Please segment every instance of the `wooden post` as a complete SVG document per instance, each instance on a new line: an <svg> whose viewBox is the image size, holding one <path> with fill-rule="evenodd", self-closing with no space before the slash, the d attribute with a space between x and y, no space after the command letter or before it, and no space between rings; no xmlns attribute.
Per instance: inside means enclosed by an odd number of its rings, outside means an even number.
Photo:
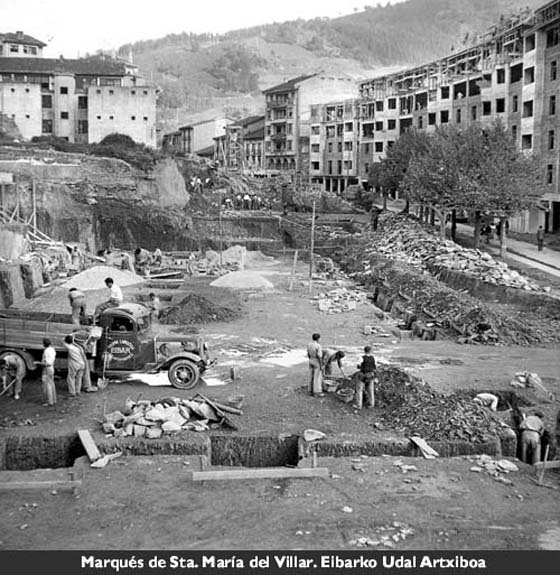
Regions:
<svg viewBox="0 0 560 575"><path fill-rule="evenodd" d="M34 179L32 181L32 216L33 232L35 233L37 232L37 228L36 199L36 183Z"/></svg>
<svg viewBox="0 0 560 575"><path fill-rule="evenodd" d="M298 257L298 250L296 249L294 253L293 265L292 266L290 281L289 287L289 291L292 291L295 278L296 269Z"/></svg>
<svg viewBox="0 0 560 575"><path fill-rule="evenodd" d="M504 217L500 217L500 239L499 237L500 245L500 256L503 257L505 256L507 251L506 238L506 233L505 226L506 218Z"/></svg>
<svg viewBox="0 0 560 575"><path fill-rule="evenodd" d="M312 277L314 261L314 250L315 218L316 202L314 199L312 206L312 221L311 228L310 251L309 276L309 292L312 293Z"/></svg>
<svg viewBox="0 0 560 575"><path fill-rule="evenodd" d="M220 256L220 266L224 265L223 264L223 254L222 256L223 248L223 236L222 215L222 207L220 204L219 215L219 234Z"/></svg>
<svg viewBox="0 0 560 575"><path fill-rule="evenodd" d="M16 188L16 201L15 218L16 222L18 222L20 218L20 187L19 182L17 179L15 184Z"/></svg>

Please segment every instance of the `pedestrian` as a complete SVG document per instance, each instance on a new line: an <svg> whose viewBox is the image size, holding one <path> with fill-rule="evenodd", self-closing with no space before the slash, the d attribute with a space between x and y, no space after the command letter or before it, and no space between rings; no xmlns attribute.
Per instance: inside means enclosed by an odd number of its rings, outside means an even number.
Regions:
<svg viewBox="0 0 560 575"><path fill-rule="evenodd" d="M320 338L320 333L312 333L312 340L307 347L307 352L309 363L309 372L310 376L309 387L309 394L316 397L323 397L324 395L322 387L322 358L323 354L321 346L319 342Z"/></svg>
<svg viewBox="0 0 560 575"><path fill-rule="evenodd" d="M153 254L153 260L156 265L161 266L163 258L163 254L160 248L156 248Z"/></svg>
<svg viewBox="0 0 560 575"><path fill-rule="evenodd" d="M54 406L57 400L54 379L54 367L56 356L56 351L48 338L43 338L43 345L44 349L41 362L35 362L43 367L41 379L44 397L47 401L42 405Z"/></svg>
<svg viewBox="0 0 560 575"><path fill-rule="evenodd" d="M544 232L545 234L542 224L538 229L536 235L537 244L538 248L538 251L542 251L544 246Z"/></svg>
<svg viewBox="0 0 560 575"><path fill-rule="evenodd" d="M188 275L191 276L195 274L195 264L197 259L195 254L193 253L195 252L190 252L190 253L187 260L186 269Z"/></svg>
<svg viewBox="0 0 560 575"><path fill-rule="evenodd" d="M22 390L23 379L24 379L26 372L26 366L22 356L11 352L4 355L0 360L0 374L2 381L2 391L13 385L13 396L14 400L19 400ZM11 380L8 382L8 377Z"/></svg>
<svg viewBox="0 0 560 575"><path fill-rule="evenodd" d="M342 360L345 356L345 352L341 350L336 351L335 349L327 348L323 350L322 362L323 370L325 376L331 376L333 371L332 367L335 362L337 364L340 371L345 378L346 376L342 366Z"/></svg>
<svg viewBox="0 0 560 575"><path fill-rule="evenodd" d="M84 293L76 288L70 288L68 296L70 302L72 317L72 323L76 326L80 326L82 320L87 325L86 306L86 298Z"/></svg>
<svg viewBox="0 0 560 575"><path fill-rule="evenodd" d="M356 384L353 407L361 411L363 402L364 392L366 397L366 407L373 408L375 403L374 398L374 382L377 370L375 359L372 353L371 346L364 346L364 351L365 355L362 356L362 362L358 366L359 371L356 375Z"/></svg>
<svg viewBox="0 0 560 575"><path fill-rule="evenodd" d="M149 266L151 262L151 257L150 253L146 250L142 248L137 248L134 253L135 270L137 274L142 275L149 276Z"/></svg>
<svg viewBox="0 0 560 575"><path fill-rule="evenodd" d="M74 275L78 273L82 270L82 256L77 246L74 246L71 251L70 255L71 261L68 272L69 272L69 276Z"/></svg>
<svg viewBox="0 0 560 575"><path fill-rule="evenodd" d="M251 199L250 195L246 192L243 197L243 209L245 210L249 210L251 206Z"/></svg>
<svg viewBox="0 0 560 575"><path fill-rule="evenodd" d="M236 209L240 209L239 210L243 208L243 199L242 195L238 193L235 198L235 205Z"/></svg>
<svg viewBox="0 0 560 575"><path fill-rule="evenodd" d="M159 298L152 291L149 295L149 301L148 306L151 311L151 315L152 321L158 321L161 309L161 302Z"/></svg>
<svg viewBox="0 0 560 575"><path fill-rule="evenodd" d="M523 462L535 464L541 461L541 439L545 429L543 420L544 414L537 410L533 415L525 416L519 427L521 431L521 458Z"/></svg>
<svg viewBox="0 0 560 575"><path fill-rule="evenodd" d="M80 395L82 387L83 378L86 365L82 355L81 349L75 344L73 335L67 335L64 340L64 346L67 352L67 366L68 370L67 377L68 393L72 396Z"/></svg>
<svg viewBox="0 0 560 575"><path fill-rule="evenodd" d="M105 285L109 290L109 299L103 303L98 305L95 309L94 316L94 324L101 313L107 309L113 307L117 307L122 304L124 300L122 291L120 287L114 283L113 278L109 277L104 280Z"/></svg>
<svg viewBox="0 0 560 575"><path fill-rule="evenodd" d="M496 395L488 393L479 393L474 397L473 401L478 404L482 406L487 407L492 411L497 411L497 408L499 399Z"/></svg>

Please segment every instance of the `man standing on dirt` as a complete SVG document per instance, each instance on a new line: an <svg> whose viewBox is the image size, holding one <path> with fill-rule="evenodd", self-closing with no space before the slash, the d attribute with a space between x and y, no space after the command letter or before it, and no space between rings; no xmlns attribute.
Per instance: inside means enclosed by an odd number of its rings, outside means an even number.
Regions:
<svg viewBox="0 0 560 575"><path fill-rule="evenodd" d="M312 340L307 347L307 353L309 361L310 380L309 385L309 391L312 396L319 397L323 397L324 395L322 388L322 362L323 352L319 342L320 338L320 333L312 333Z"/></svg>
<svg viewBox="0 0 560 575"><path fill-rule="evenodd" d="M544 246L544 230L542 224L538 229L536 235L537 244L538 248L538 251L542 251Z"/></svg>
<svg viewBox="0 0 560 575"><path fill-rule="evenodd" d="M43 366L42 377L42 383L43 391L46 402L44 405L54 406L57 400L54 379L54 365L56 357L56 350L52 347L51 342L48 338L43 338L43 345L44 349L41 362L35 362Z"/></svg>
<svg viewBox="0 0 560 575"><path fill-rule="evenodd" d="M68 295L71 307L72 313L72 323L77 326L80 326L80 319L86 321L86 298L84 293L76 288L70 288Z"/></svg>
<svg viewBox="0 0 560 575"><path fill-rule="evenodd" d="M533 415L525 416L519 427L521 431L521 458L523 462L535 464L541 461L541 439L545 429L543 420L544 414L538 410ZM529 451L531 456L529 461Z"/></svg>
<svg viewBox="0 0 560 575"><path fill-rule="evenodd" d="M150 253L146 250L142 248L137 248L134 253L135 269L137 274L142 275L149 276L149 266L151 262L151 257Z"/></svg>
<svg viewBox="0 0 560 575"><path fill-rule="evenodd" d="M375 403L374 398L374 382L377 372L375 359L371 350L371 346L365 346L364 351L365 355L362 358L362 363L357 367L360 370L356 376L356 384L353 407L358 410L362 410L362 405L364 393L365 391L366 399L366 407L373 408Z"/></svg>
<svg viewBox="0 0 560 575"><path fill-rule="evenodd" d="M67 379L68 391L71 396L80 395L82 387L82 382L86 365L85 364L80 348L74 343L74 339L72 335L67 335L64 340L64 346L68 355L67 359L68 369Z"/></svg>
<svg viewBox="0 0 560 575"><path fill-rule="evenodd" d="M22 384L26 371L25 361L18 355L14 353L6 353L0 361L0 375L2 382L2 389L3 391L12 385L14 386L13 393L14 400L19 400L22 389ZM8 377L12 380L8 384Z"/></svg>

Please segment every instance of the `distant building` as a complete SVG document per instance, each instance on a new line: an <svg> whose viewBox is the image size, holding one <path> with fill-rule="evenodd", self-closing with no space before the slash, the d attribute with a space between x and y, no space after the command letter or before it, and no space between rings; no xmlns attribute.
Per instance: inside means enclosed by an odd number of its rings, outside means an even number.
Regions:
<svg viewBox="0 0 560 575"><path fill-rule="evenodd" d="M224 135L219 137L215 138L216 145L215 158L221 165L231 170L246 173L262 172L264 165L263 151L264 147L264 115L254 115L236 121L226 126Z"/></svg>
<svg viewBox="0 0 560 575"><path fill-rule="evenodd" d="M100 57L81 59L49 59L41 57L44 44L18 31L19 44L14 43L11 34L2 34L2 56L0 60L0 131L4 120L15 124L22 138L27 139L37 136L51 136L65 139L70 142L87 143L97 143L109 134L118 132L130 136L134 141L156 147L156 105L158 89L138 75L138 68L131 63L120 60ZM6 53L7 46L20 47L20 53ZM37 48L36 57L28 57L30 48Z"/></svg>
<svg viewBox="0 0 560 575"><path fill-rule="evenodd" d="M311 105L341 99L356 97L358 92L356 84L352 78L345 76L332 76L322 73L317 73L297 77L263 91L265 98L265 124L264 143L265 169L270 172L278 172L288 174L307 182L309 177L309 154Z"/></svg>
<svg viewBox="0 0 560 575"><path fill-rule="evenodd" d="M14 33L0 33L0 57L26 57L42 57L42 51L46 44L32 37L25 34L21 31L18 31Z"/></svg>
<svg viewBox="0 0 560 575"><path fill-rule="evenodd" d="M510 223L510 229L521 232L533 232L542 224L548 232L560 230L560 0L555 0L533 11L526 10L490 29L477 44L427 64L360 83L360 133L359 178L366 186L372 165L383 158L387 150L401 134L412 128L430 132L443 125L466 127L473 123L488 124L499 118L510 131L519 148L529 153L535 153L544 159L544 178L549 190L539 206L516 217Z"/></svg>
<svg viewBox="0 0 560 575"><path fill-rule="evenodd" d="M214 145L214 139L225 134L226 127L233 122L233 120L224 117L214 119L204 120L178 128L182 135L182 154L196 154L200 151Z"/></svg>

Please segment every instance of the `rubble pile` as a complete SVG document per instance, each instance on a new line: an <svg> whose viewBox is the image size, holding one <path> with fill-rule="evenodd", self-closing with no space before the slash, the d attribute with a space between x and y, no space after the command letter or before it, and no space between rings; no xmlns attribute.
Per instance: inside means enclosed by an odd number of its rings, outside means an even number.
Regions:
<svg viewBox="0 0 560 575"><path fill-rule="evenodd" d="M227 307L216 303L206 297L193 293L189 293L180 302L165 309L160 314L159 319L161 323L169 325L186 325L220 321L229 321L239 317L240 310L238 306Z"/></svg>
<svg viewBox="0 0 560 575"><path fill-rule="evenodd" d="M506 459L494 460L491 456L484 454L466 458L475 465L469 468L471 472L481 473L485 473L493 477L495 481L509 485L513 483L510 479L504 477L504 474L519 471L518 466L509 460Z"/></svg>
<svg viewBox="0 0 560 575"><path fill-rule="evenodd" d="M446 396L436 392L424 381L395 366L381 366L378 373L378 381L375 385L376 406L383 408L381 416L387 426L395 429L407 436L416 435L428 440L443 440L466 441L473 443L481 443L494 439L501 429L501 423L471 399L457 396Z"/></svg>
<svg viewBox="0 0 560 575"><path fill-rule="evenodd" d="M476 278L487 283L531 291L542 291L540 286L508 267L505 263L496 261L490 254L474 249L463 248L451 240L444 240L424 229L420 223L406 216L395 214L383 214L379 219L379 226L377 231L373 233L372 246L369 251L370 255L374 251L393 259L401 261L421 269L427 269L431 267L442 268L457 271Z"/></svg>
<svg viewBox="0 0 560 575"><path fill-rule="evenodd" d="M318 308L321 312L325 312L331 314L356 310L358 304L367 301L367 294L363 291L355 289L349 289L344 287L340 287L331 290L325 293L320 293L311 299L317 302Z"/></svg>
<svg viewBox="0 0 560 575"><path fill-rule="evenodd" d="M382 546L392 548L395 544L405 540L409 537L414 535L414 529L407 524L395 520L393 523L374 527L374 532L370 532L366 535L362 533L357 533L348 543L353 546L360 547L373 547Z"/></svg>
<svg viewBox="0 0 560 575"><path fill-rule="evenodd" d="M197 394L191 399L182 399L175 397L168 397L157 401L139 400L135 402L128 398L123 409L105 414L102 423L103 430L107 435L119 438L131 436L155 439L185 430L200 432L224 426L232 428L236 428L223 411L228 409L228 413L242 414L240 409L215 403Z"/></svg>

